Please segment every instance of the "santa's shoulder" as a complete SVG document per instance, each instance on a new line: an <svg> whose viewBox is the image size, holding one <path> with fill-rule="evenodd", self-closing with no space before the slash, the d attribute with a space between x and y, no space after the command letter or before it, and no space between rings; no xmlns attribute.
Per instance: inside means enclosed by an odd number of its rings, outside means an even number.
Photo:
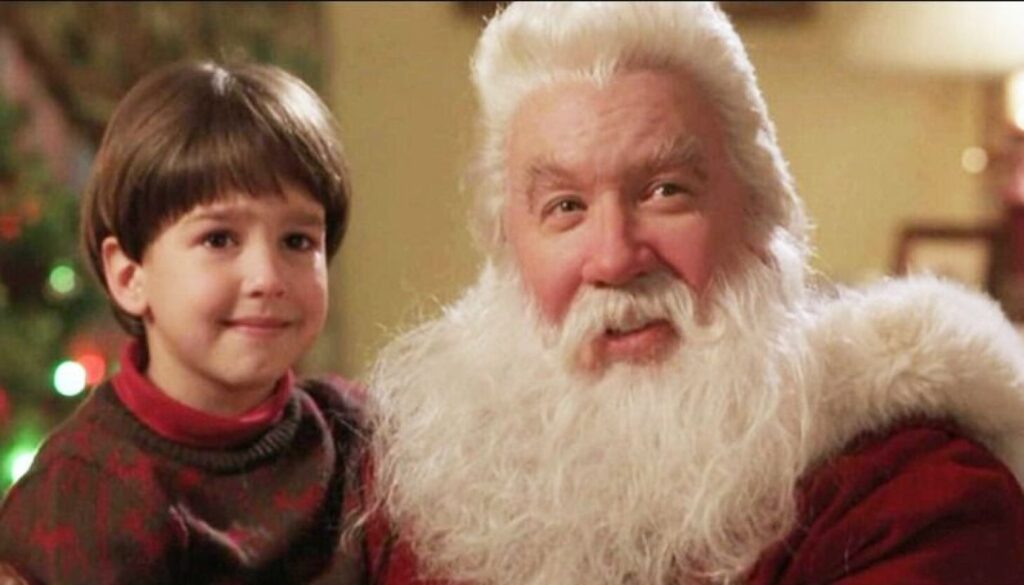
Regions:
<svg viewBox="0 0 1024 585"><path fill-rule="evenodd" d="M1011 473L991 452L946 421L909 420L883 432L867 432L852 440L844 451L820 465L799 484L800 522L787 538L766 549L747 582L751 585L833 582L848 577L886 583L922 582L947 584L958 583L1017 584L1024 569L1024 495Z"/></svg>
<svg viewBox="0 0 1024 585"><path fill-rule="evenodd" d="M885 280L861 289L847 289L816 301L808 337L822 375L816 408L820 409L816 441L822 456L841 448L854 436L871 429L884 429L912 416L953 420L971 436L989 446L1020 478L1024 478L1024 338L1005 317L994 300L961 286L930 277Z"/></svg>

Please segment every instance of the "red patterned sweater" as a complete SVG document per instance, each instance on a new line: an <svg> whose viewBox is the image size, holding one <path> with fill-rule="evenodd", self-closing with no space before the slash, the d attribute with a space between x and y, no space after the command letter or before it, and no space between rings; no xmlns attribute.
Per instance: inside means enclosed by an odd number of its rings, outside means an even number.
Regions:
<svg viewBox="0 0 1024 585"><path fill-rule="evenodd" d="M45 442L28 474L13 487L0 509L0 558L34 583L49 585L199 583L349 583L362 579L361 547L339 545L344 522L354 505L344 500L359 444L357 389L345 383L305 382L293 386L291 374L284 377L274 395L262 406L236 420L209 416L170 401L141 376L128 359L122 371L112 381L99 386L79 410Z"/></svg>

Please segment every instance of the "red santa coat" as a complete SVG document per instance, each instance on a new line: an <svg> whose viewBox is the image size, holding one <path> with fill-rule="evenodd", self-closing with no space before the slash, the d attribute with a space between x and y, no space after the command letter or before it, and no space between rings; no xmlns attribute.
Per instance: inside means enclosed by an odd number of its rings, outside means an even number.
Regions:
<svg viewBox="0 0 1024 585"><path fill-rule="evenodd" d="M986 449L947 424L923 423L902 426L890 433L862 437L848 452L820 467L806 478L799 490L800 520L789 537L766 551L748 579L749 585L806 585L826 583L849 585L875 585L1018 584L1024 582L1024 495L1010 471Z"/></svg>

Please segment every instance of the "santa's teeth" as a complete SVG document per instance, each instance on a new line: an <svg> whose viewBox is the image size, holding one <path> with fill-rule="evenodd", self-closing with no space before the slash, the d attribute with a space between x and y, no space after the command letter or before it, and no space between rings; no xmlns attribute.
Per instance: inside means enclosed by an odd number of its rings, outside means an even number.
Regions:
<svg viewBox="0 0 1024 585"><path fill-rule="evenodd" d="M622 335L631 333L643 328L643 325L639 325L634 327L612 327L607 329L608 334L613 335Z"/></svg>

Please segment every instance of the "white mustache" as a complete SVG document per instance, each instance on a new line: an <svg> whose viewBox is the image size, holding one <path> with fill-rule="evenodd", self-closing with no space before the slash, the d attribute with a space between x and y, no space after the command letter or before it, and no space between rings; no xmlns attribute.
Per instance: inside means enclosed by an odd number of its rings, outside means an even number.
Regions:
<svg viewBox="0 0 1024 585"><path fill-rule="evenodd" d="M581 288L566 314L561 325L555 333L554 345L568 368L577 368L581 351L598 337L609 331L628 331L658 320L668 321L682 338L694 327L696 304L695 296L685 284L666 271L660 271L635 279L621 287L599 287L589 286Z"/></svg>

